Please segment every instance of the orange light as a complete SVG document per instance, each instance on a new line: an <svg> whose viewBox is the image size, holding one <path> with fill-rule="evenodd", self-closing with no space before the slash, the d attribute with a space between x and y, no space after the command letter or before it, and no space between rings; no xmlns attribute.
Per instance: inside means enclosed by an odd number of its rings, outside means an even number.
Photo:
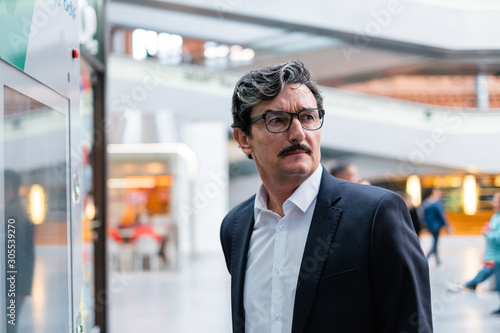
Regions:
<svg viewBox="0 0 500 333"><path fill-rule="evenodd" d="M464 207L464 213L467 215L474 215L477 210L477 190L476 179L474 175L468 175L464 177L463 187Z"/></svg>
<svg viewBox="0 0 500 333"><path fill-rule="evenodd" d="M497 175L494 180L494 184L496 187L500 187L500 175Z"/></svg>
<svg viewBox="0 0 500 333"><path fill-rule="evenodd" d="M29 192L28 200L29 204L29 211L32 222L37 225L42 224L45 220L47 208L46 205L46 195L44 190L42 186L38 184L31 185Z"/></svg>
<svg viewBox="0 0 500 333"><path fill-rule="evenodd" d="M165 175L163 176L157 176L156 179L156 183L158 187L168 187L172 185L173 181L172 177L170 176Z"/></svg>
<svg viewBox="0 0 500 333"><path fill-rule="evenodd" d="M413 205L416 206L420 205L421 201L421 191L420 178L416 175L412 175L407 179L406 188L406 192L411 196Z"/></svg>

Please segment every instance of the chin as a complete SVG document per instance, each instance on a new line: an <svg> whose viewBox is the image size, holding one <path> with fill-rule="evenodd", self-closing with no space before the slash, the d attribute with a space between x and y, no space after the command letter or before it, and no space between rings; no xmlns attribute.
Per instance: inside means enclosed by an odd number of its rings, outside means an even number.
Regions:
<svg viewBox="0 0 500 333"><path fill-rule="evenodd" d="M286 172L291 176L307 176L313 173L315 169L312 164L306 163L302 163L295 165L291 165L284 168L285 172Z"/></svg>

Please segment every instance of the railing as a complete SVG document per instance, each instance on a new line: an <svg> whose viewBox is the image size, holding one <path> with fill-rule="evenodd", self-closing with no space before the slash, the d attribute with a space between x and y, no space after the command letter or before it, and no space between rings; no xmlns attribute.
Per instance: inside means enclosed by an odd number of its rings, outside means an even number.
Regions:
<svg viewBox="0 0 500 333"><path fill-rule="evenodd" d="M410 172L420 165L430 165L467 170L475 172L500 173L500 156L497 142L500 142L500 109L485 109L445 107L400 100L327 87L319 87L324 95L326 118L322 133L322 145L328 148L387 158L401 162L401 169ZM200 121L220 121L226 123L229 131L230 120L229 109L234 85L242 74L233 72L212 72L196 66L163 66L155 62L146 61L139 63L128 58L111 56L108 63L109 77L113 80L129 83L129 86L108 98L110 112L125 112L128 108L127 103L134 103L142 108L153 110L175 105L175 116L186 121L193 119ZM193 95L210 96L209 105L204 98L185 99L186 92ZM156 102L147 103L150 96L152 101L164 100L166 104L159 106ZM129 100L122 100L124 95L130 96ZM141 100L133 100L135 96Z"/></svg>

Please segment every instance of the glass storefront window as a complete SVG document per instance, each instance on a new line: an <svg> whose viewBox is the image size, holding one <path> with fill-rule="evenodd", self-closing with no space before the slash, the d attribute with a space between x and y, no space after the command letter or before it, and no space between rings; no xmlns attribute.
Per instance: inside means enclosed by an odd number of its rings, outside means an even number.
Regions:
<svg viewBox="0 0 500 333"><path fill-rule="evenodd" d="M71 295L70 290L71 272L69 263L70 259L69 201L68 158L68 100L40 84L32 82L28 85L19 84L24 78L19 79L23 74L19 73L18 77L10 77L6 75L0 79L1 89L0 145L1 160L0 165L0 221L5 236L0 241L3 255L2 262L3 311L0 332L70 332ZM5 83L7 80L14 81L14 88Z"/></svg>

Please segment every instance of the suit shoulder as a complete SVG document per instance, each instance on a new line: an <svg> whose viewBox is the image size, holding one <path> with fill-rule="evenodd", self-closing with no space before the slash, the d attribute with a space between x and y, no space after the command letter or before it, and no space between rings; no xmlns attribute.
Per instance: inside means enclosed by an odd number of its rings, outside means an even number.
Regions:
<svg viewBox="0 0 500 333"><path fill-rule="evenodd" d="M341 181L341 185L344 189L345 192L370 197L377 198L381 198L385 196L393 197L395 196L399 196L398 194L390 190L383 188L371 185L359 184L346 181Z"/></svg>
<svg viewBox="0 0 500 333"><path fill-rule="evenodd" d="M236 216L243 212L244 211L250 208L253 208L255 200L255 194L248 199L240 203L231 209L227 214L223 220L223 223L228 223L235 220Z"/></svg>
<svg viewBox="0 0 500 333"><path fill-rule="evenodd" d="M359 207L368 206L378 206L382 202L388 201L391 202L397 202L403 200L400 195L390 190L376 186L361 184L354 183L346 181L341 181L338 185L342 194L342 202L349 202L359 206Z"/></svg>

